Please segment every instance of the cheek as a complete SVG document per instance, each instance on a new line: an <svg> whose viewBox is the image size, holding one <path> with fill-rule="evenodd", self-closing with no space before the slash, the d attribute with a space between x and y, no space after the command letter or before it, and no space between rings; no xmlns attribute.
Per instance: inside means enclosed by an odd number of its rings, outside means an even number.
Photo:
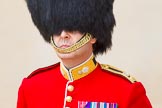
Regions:
<svg viewBox="0 0 162 108"><path fill-rule="evenodd" d="M92 50L92 44L90 43L88 43L85 45L81 48L80 49L85 53L93 51Z"/></svg>
<svg viewBox="0 0 162 108"><path fill-rule="evenodd" d="M53 36L53 40L56 45L58 45L59 41L59 37L55 36L54 38Z"/></svg>

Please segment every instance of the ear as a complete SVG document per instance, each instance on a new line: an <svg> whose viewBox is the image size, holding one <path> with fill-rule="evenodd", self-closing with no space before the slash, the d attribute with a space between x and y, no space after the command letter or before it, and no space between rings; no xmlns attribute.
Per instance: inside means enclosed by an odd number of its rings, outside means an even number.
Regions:
<svg viewBox="0 0 162 108"><path fill-rule="evenodd" d="M96 38L91 38L90 43L92 44L96 43Z"/></svg>

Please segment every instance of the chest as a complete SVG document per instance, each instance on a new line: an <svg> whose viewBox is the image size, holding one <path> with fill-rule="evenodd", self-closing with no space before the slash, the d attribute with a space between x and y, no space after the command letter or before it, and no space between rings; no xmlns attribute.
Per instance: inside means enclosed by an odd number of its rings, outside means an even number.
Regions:
<svg viewBox="0 0 162 108"><path fill-rule="evenodd" d="M119 85L110 81L105 81L100 79L99 81L95 79L90 79L86 80L80 80L72 82L69 82L65 80L61 81L56 80L42 81L32 84L32 86L30 90L29 88L26 96L28 101L29 108L60 108L64 107L77 108L84 108L83 106L89 105L94 106L98 106L96 105L102 106L106 104L113 107L110 108L117 108L116 105L117 104L121 104L124 99L124 95L122 90L119 90ZM101 107L97 107L95 108L99 108Z"/></svg>

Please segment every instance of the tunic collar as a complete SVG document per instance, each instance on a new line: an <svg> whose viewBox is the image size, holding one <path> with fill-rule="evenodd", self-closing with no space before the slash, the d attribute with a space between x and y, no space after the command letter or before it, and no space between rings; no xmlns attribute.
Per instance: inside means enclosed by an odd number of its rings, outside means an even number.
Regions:
<svg viewBox="0 0 162 108"><path fill-rule="evenodd" d="M86 61L79 65L68 70L63 64L64 63L61 63L60 68L62 74L65 79L72 81L77 80L86 76L92 72L97 66L98 64L95 59L94 55L92 54Z"/></svg>

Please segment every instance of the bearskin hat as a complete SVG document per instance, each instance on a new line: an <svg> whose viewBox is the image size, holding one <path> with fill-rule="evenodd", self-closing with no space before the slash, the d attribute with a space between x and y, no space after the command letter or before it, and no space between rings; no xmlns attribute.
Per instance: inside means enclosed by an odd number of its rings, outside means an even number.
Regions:
<svg viewBox="0 0 162 108"><path fill-rule="evenodd" d="M93 46L93 52L95 55L100 54L102 54L112 47L112 42L111 40L112 36L112 32L115 24L115 20L113 12L113 4L114 0L26 0L27 5L29 10L31 14L32 19L34 23L45 40L45 41L50 42L50 38L52 35L61 33L62 30L73 31L79 31L82 33L89 33L98 40L96 42Z"/></svg>

